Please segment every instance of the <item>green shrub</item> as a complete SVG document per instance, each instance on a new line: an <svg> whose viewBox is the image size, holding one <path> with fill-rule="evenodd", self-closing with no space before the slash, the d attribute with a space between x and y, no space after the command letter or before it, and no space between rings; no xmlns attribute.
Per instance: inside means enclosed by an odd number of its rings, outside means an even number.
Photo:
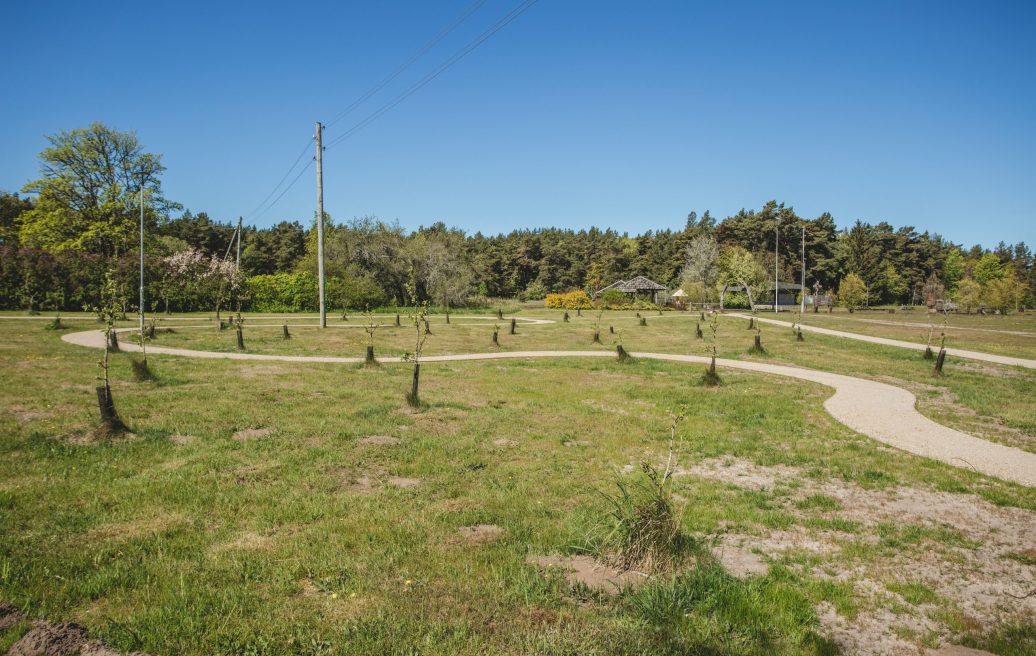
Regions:
<svg viewBox="0 0 1036 656"><path fill-rule="evenodd" d="M379 307L388 302L388 294L380 284L370 276L347 276L343 278L332 278L329 282L328 297L339 307L349 309L360 310Z"/></svg>
<svg viewBox="0 0 1036 656"><path fill-rule="evenodd" d="M547 296L549 291L545 285L537 281L533 281L528 285L524 291L518 294L519 301L538 300L544 299Z"/></svg>
<svg viewBox="0 0 1036 656"><path fill-rule="evenodd" d="M318 284L316 276L308 272L283 273L253 276L246 282L253 312L289 312L314 311L318 309Z"/></svg>
<svg viewBox="0 0 1036 656"><path fill-rule="evenodd" d="M599 298L599 303L604 307L608 309L618 309L626 305L629 301L629 297L622 292L616 289L611 289L602 293Z"/></svg>
<svg viewBox="0 0 1036 656"><path fill-rule="evenodd" d="M730 292L725 295L724 300L724 308L735 308L750 309L749 304L748 295L744 292Z"/></svg>

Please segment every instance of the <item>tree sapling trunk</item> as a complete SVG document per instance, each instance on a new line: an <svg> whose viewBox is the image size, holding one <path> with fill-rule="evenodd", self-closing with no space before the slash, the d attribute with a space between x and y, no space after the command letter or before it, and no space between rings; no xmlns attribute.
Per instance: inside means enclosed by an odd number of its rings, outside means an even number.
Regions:
<svg viewBox="0 0 1036 656"><path fill-rule="evenodd" d="M496 312L497 316L497 319L502 321L503 320L503 316L502 309L498 308Z"/></svg>
<svg viewBox="0 0 1036 656"><path fill-rule="evenodd" d="M716 371L716 360L715 356L711 356L710 364L707 368L702 378L702 384L709 387L719 386L722 382Z"/></svg>
<svg viewBox="0 0 1036 656"><path fill-rule="evenodd" d="M377 364L374 351L374 346L368 345L366 348L365 362L365 366L373 366Z"/></svg>
<svg viewBox="0 0 1036 656"><path fill-rule="evenodd" d="M761 343L761 335L757 334L754 337L754 341L753 345L749 350L750 353L755 353L762 354L766 352Z"/></svg>
<svg viewBox="0 0 1036 656"><path fill-rule="evenodd" d="M242 351L246 349L245 348L243 336L243 332L241 323L236 324L236 331L237 349Z"/></svg>
<svg viewBox="0 0 1036 656"><path fill-rule="evenodd" d="M286 323L282 325L283 332L282 336L284 340L287 340L291 338L291 335L289 331L288 325Z"/></svg>
<svg viewBox="0 0 1036 656"><path fill-rule="evenodd" d="M567 323L570 322L570 318L569 313L565 310L563 317L563 322Z"/></svg>
<svg viewBox="0 0 1036 656"><path fill-rule="evenodd" d="M747 329L751 330L754 329L754 317L750 317Z"/></svg>
<svg viewBox="0 0 1036 656"><path fill-rule="evenodd" d="M801 328L801 327L797 329L796 336L796 341L801 342L805 341L804 340L803 334Z"/></svg>
<svg viewBox="0 0 1036 656"><path fill-rule="evenodd" d="M696 323L696 331L695 331L697 340L698 339L703 339L704 335L700 323Z"/></svg>
<svg viewBox="0 0 1036 656"><path fill-rule="evenodd" d="M413 371L412 386L411 390L407 395L407 401L410 406L416 408L420 407L419 390L420 364L415 362Z"/></svg>
<svg viewBox="0 0 1036 656"><path fill-rule="evenodd" d="M515 336L516 332L516 319L512 318L510 322L510 334Z"/></svg>
<svg viewBox="0 0 1036 656"><path fill-rule="evenodd" d="M397 327L401 327L400 316L397 312L395 319L395 326Z"/></svg>
<svg viewBox="0 0 1036 656"><path fill-rule="evenodd" d="M492 342L493 346L499 346L498 338L499 326L495 327L492 333Z"/></svg>
<svg viewBox="0 0 1036 656"><path fill-rule="evenodd" d="M113 328L108 331L108 346L109 350L114 351L119 351L119 344L116 330Z"/></svg>
<svg viewBox="0 0 1036 656"><path fill-rule="evenodd" d="M609 326L609 330L610 334L614 334L615 333L614 328L613 326Z"/></svg>
<svg viewBox="0 0 1036 656"><path fill-rule="evenodd" d="M639 325L642 326L647 326L646 318L645 317L641 317L639 321Z"/></svg>
<svg viewBox="0 0 1036 656"><path fill-rule="evenodd" d="M424 334L426 335L430 335L432 334L429 323L427 319L423 319L424 329Z"/></svg>
<svg viewBox="0 0 1036 656"><path fill-rule="evenodd" d="M106 382L102 385L97 387L96 390L102 427L105 434L110 435L116 435L125 432L127 428L118 415L116 411L109 384Z"/></svg>
<svg viewBox="0 0 1036 656"><path fill-rule="evenodd" d="M600 344L601 343L600 334L599 330L595 329L593 337L592 343Z"/></svg>
<svg viewBox="0 0 1036 656"><path fill-rule="evenodd" d="M628 362L632 359L629 353L626 351L620 342L616 347L617 357L618 361L622 363Z"/></svg>
<svg viewBox="0 0 1036 656"><path fill-rule="evenodd" d="M933 371L934 374L941 376L943 373L943 367L945 359L946 354L946 350L944 348L940 348L940 350L936 359Z"/></svg>

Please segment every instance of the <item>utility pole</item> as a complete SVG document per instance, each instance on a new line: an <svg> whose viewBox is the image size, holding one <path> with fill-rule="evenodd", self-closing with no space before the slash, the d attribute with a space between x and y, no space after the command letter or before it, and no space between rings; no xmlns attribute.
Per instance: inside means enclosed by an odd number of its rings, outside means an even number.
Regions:
<svg viewBox="0 0 1036 656"><path fill-rule="evenodd" d="M805 234L804 223L802 229L801 272L801 285L802 289L801 291L800 314L804 314L805 304L805 290L806 292L805 284L806 274L805 257Z"/></svg>
<svg viewBox="0 0 1036 656"><path fill-rule="evenodd" d="M775 270L774 311L776 315L778 312L778 279L779 257L779 218L775 230Z"/></svg>
<svg viewBox="0 0 1036 656"><path fill-rule="evenodd" d="M324 218L323 195L322 146L322 124L317 121L315 134L316 150L317 205L318 271L319 318L319 328L326 328L325 285L324 262Z"/></svg>
<svg viewBox="0 0 1036 656"><path fill-rule="evenodd" d="M237 228L236 263L236 267L240 272L241 249L241 245L242 227L243 219L240 215Z"/></svg>
<svg viewBox="0 0 1036 656"><path fill-rule="evenodd" d="M144 189L145 177L142 173L140 192L140 223L139 227L140 247L140 275L139 298L139 327L141 339L143 339L145 322L144 267L145 262L144 257Z"/></svg>

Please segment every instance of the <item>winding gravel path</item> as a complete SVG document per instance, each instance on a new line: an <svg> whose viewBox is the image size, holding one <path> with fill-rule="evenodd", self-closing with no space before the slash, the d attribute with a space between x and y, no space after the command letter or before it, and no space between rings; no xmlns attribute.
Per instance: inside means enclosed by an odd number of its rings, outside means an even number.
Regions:
<svg viewBox="0 0 1036 656"><path fill-rule="evenodd" d="M925 344L872 336L824 328L803 323L801 327L803 331L852 339L877 344L923 351L927 348ZM999 355L953 348L946 348L947 355L1005 365L1036 369L1036 360ZM795 323L767 318L756 315L755 320L760 322L792 328ZM741 318L747 320L751 316L737 312L720 316Z"/></svg>
<svg viewBox="0 0 1036 656"><path fill-rule="evenodd" d="M881 382L815 370L767 363L718 359L717 366L789 377L821 384L834 389L834 394L825 401L824 407L834 418L856 431L890 446L918 455L1036 488L1036 454L984 440L937 423L916 411L914 395L907 390ZM149 346L148 353L199 358L310 363L360 363L362 358L319 356L300 356L204 351L156 346ZM426 363L506 359L592 357L615 358L611 351L520 351L428 356L421 359ZM93 348L104 348L103 331L92 330L63 335L61 340L75 345ZM708 364L707 358L700 356L639 352L632 352L633 357L702 365ZM139 352L140 348L127 339L121 345L122 350ZM381 363L399 363L399 358L380 358Z"/></svg>

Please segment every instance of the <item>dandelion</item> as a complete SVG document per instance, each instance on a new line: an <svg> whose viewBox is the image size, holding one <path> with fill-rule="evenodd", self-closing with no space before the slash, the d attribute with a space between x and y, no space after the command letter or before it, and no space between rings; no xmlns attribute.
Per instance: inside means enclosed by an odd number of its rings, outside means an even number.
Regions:
<svg viewBox="0 0 1036 656"><path fill-rule="evenodd" d="M338 594L336 593L332 593L331 596L332 599L336 599L338 598Z"/></svg>
<svg viewBox="0 0 1036 656"><path fill-rule="evenodd" d="M404 583L408 586L412 584L412 580L410 579L406 579Z"/></svg>
<svg viewBox="0 0 1036 656"><path fill-rule="evenodd" d="M353 592L350 594L350 598L354 598L358 595L354 592Z"/></svg>

